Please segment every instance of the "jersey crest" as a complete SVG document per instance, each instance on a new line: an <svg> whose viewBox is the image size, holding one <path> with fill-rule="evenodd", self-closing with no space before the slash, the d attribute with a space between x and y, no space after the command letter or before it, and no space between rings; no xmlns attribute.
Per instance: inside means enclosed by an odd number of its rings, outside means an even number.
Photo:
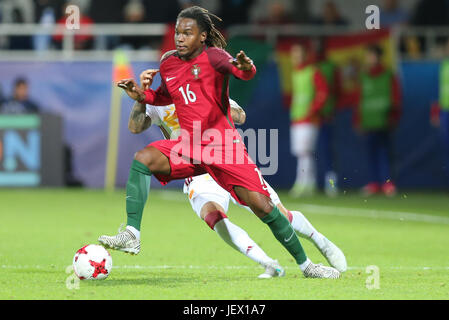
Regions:
<svg viewBox="0 0 449 320"><path fill-rule="evenodd" d="M201 68L197 65L199 64L195 64L191 69L191 73L194 75L195 79L198 79L199 77L200 71L201 73Z"/></svg>

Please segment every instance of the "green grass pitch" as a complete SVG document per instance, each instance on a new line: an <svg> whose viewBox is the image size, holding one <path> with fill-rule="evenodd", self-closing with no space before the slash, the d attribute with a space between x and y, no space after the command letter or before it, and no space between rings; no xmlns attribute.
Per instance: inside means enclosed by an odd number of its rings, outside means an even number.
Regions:
<svg viewBox="0 0 449 320"><path fill-rule="evenodd" d="M89 190L40 190L0 190L0 299L283 299L449 299L449 197L444 194L401 194L391 199L380 197L365 198L349 194L333 199L320 196L295 201L282 192L281 198L289 209L302 211L317 229L338 245L346 253L349 269L339 280L305 279L289 255L276 240L267 227L253 215L231 204L228 216L246 231L271 257L279 260L286 268L286 277L278 279L260 280L256 278L263 270L252 261L229 247L196 216L181 191L165 190L152 191L144 215L142 227L142 251L137 257L111 251L114 267L109 277L103 281L81 281L77 290L65 270L70 266L75 251L85 244L94 243L100 234L114 234L121 223L126 221L124 190L111 193ZM366 268L373 265L379 268L379 288L368 289L366 283L373 285ZM326 262L310 242L301 240L312 262Z"/></svg>

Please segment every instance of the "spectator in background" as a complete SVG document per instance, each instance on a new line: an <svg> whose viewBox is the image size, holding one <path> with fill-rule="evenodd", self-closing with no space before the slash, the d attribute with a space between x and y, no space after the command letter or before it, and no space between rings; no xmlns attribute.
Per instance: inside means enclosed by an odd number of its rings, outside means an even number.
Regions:
<svg viewBox="0 0 449 320"><path fill-rule="evenodd" d="M93 46L93 36L89 34L75 34L74 39L74 49L79 50L91 49ZM87 28L95 22L91 18L86 15L80 10L80 28ZM73 3L67 2L62 12L63 17L58 20L57 24L65 26L67 17L66 10L67 7ZM56 34L52 37L54 42L58 48L62 48L63 34Z"/></svg>
<svg viewBox="0 0 449 320"><path fill-rule="evenodd" d="M145 8L142 2L138 0L133 0L128 3L124 8L124 23L145 23ZM120 43L123 45L129 46L133 49L141 49L149 46L148 37L142 36L122 36Z"/></svg>
<svg viewBox="0 0 449 320"><path fill-rule="evenodd" d="M410 21L411 25L418 26L440 26L449 25L449 1L445 0L420 0L416 6L413 14Z"/></svg>
<svg viewBox="0 0 449 320"><path fill-rule="evenodd" d="M295 21L295 23L304 24L310 23L311 19L310 8L309 10L310 4L308 0L295 0L293 3L292 10L291 8L292 15Z"/></svg>
<svg viewBox="0 0 449 320"><path fill-rule="evenodd" d="M128 0L95 0L91 2L88 10L88 14L96 24L101 24L122 23L124 20L124 8L128 2ZM100 35L97 36L95 41L96 49L105 50L114 48L119 45L120 41L120 36L116 36L110 35L106 36Z"/></svg>
<svg viewBox="0 0 449 320"><path fill-rule="evenodd" d="M29 23L34 23L34 6L31 0L18 0L11 4L9 13L6 9L5 12L5 22L18 24ZM10 36L9 39L9 50L32 50L32 41L30 36ZM8 3L11 1L5 1Z"/></svg>
<svg viewBox="0 0 449 320"><path fill-rule="evenodd" d="M34 11L35 7L33 1L34 0L0 0L0 11L2 11L2 23L14 23L14 11L18 12L22 20L22 23L34 23Z"/></svg>
<svg viewBox="0 0 449 320"><path fill-rule="evenodd" d="M231 25L242 24L247 24L249 21L249 13L252 6L255 0L220 0L221 6L221 10L218 16L220 16L223 20L223 27L227 27Z"/></svg>
<svg viewBox="0 0 449 320"><path fill-rule="evenodd" d="M221 0L178 0L182 10L183 9L193 6L199 6L208 10L209 12L216 13L220 12L219 8Z"/></svg>
<svg viewBox="0 0 449 320"><path fill-rule="evenodd" d="M62 0L35 0L35 22L39 24L44 28L51 29L54 25L56 21L56 14L62 12ZM37 51L45 51L50 49L52 41L52 37L50 33L48 34L37 34L33 36L33 49Z"/></svg>
<svg viewBox="0 0 449 320"><path fill-rule="evenodd" d="M142 2L145 8L145 21L149 23L173 23L176 19L178 14L181 10L178 0L143 0Z"/></svg>
<svg viewBox="0 0 449 320"><path fill-rule="evenodd" d="M380 11L380 20L381 28L389 28L407 23L408 19L408 14L405 10L401 8L399 4L399 0L384 0L383 6Z"/></svg>
<svg viewBox="0 0 449 320"><path fill-rule="evenodd" d="M11 98L5 100L3 104L0 107L0 113L7 114L14 114L35 113L39 113L39 106L29 99L29 88L27 80L24 78L17 78L14 83L13 93Z"/></svg>
<svg viewBox="0 0 449 320"><path fill-rule="evenodd" d="M342 26L348 24L347 20L342 17L337 6L336 5L333 1L328 1L324 4L323 8L322 17L316 18L314 22L318 24L325 25L338 25Z"/></svg>
<svg viewBox="0 0 449 320"><path fill-rule="evenodd" d="M145 22L145 8L142 2L138 0L134 0L129 2L128 3L124 8L124 22L129 23L140 23Z"/></svg>
<svg viewBox="0 0 449 320"><path fill-rule="evenodd" d="M24 78L20 77L15 80L12 97L0 104L0 114L23 114L38 113L41 111L39 106L29 98L29 86L28 81ZM72 155L72 151L70 146L64 143L64 150L65 182L67 186L82 186L82 184L73 174ZM1 100L1 93L0 95L0 102Z"/></svg>
<svg viewBox="0 0 449 320"><path fill-rule="evenodd" d="M311 61L307 48L304 45L296 44L291 47L291 56L293 69L292 74L292 100L290 112L291 125L290 129L291 151L293 155L297 158L297 168L296 179L293 187L290 192L291 197L298 197L312 195L316 189L316 168L314 156L318 134L320 119L320 113L326 102L329 90L325 78L316 66Z"/></svg>
<svg viewBox="0 0 449 320"><path fill-rule="evenodd" d="M442 149L442 154L444 158L444 171L445 171L449 188L449 39L447 39L445 50L445 58L441 61L439 75L439 101L432 106L431 113L431 124L440 128Z"/></svg>
<svg viewBox="0 0 449 320"><path fill-rule="evenodd" d="M390 162L390 143L392 130L397 126L400 118L400 105L401 103L399 83L397 78L392 71L384 67L381 62L383 53L379 46L374 45L367 48L366 56L367 70L362 72L360 78L360 87L356 93L355 101L356 107L354 114L354 124L358 132L362 134L364 140L368 151L368 159L370 162L370 181L362 190L365 195L372 195L381 192L388 196L393 196L396 192L396 187L391 177Z"/></svg>
<svg viewBox="0 0 449 320"><path fill-rule="evenodd" d="M267 17L263 18L263 19L258 21L259 24L277 25L286 24L290 24L294 22L293 20L287 12L287 9L284 3L280 1L276 1L268 3L267 12L268 13Z"/></svg>
<svg viewBox="0 0 449 320"><path fill-rule="evenodd" d="M420 0L416 6L410 20L410 25L415 26L449 26L449 0L436 0L428 1ZM413 57L419 58L421 53L433 48L429 48L431 44L426 42L425 37L416 37L412 36L407 39L406 45L407 49ZM444 37L437 37L436 39L438 44L445 42L446 38Z"/></svg>
<svg viewBox="0 0 449 320"><path fill-rule="evenodd" d="M124 8L128 2L128 0L93 0L90 4L88 14L96 23L120 23L124 21L123 16Z"/></svg>

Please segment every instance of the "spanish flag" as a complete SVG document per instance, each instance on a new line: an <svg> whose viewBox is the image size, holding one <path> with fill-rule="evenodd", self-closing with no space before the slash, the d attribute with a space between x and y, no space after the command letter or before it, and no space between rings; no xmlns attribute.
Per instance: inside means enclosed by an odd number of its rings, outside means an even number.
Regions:
<svg viewBox="0 0 449 320"><path fill-rule="evenodd" d="M367 46L376 44L384 50L383 61L384 66L394 69L396 62L394 46L392 39L391 32L386 30L376 30L337 36L331 36L326 38L324 44L327 58L337 64L341 70L358 69L364 66L365 61L364 59ZM291 83L292 67L290 57L290 52L291 46L295 43L301 43L311 48L311 38L288 38L280 41L277 45L277 52L276 56L279 70L284 101L285 106L289 107L292 87ZM350 91L354 85L355 77L350 76L342 79L342 89ZM342 72L349 75L352 72Z"/></svg>

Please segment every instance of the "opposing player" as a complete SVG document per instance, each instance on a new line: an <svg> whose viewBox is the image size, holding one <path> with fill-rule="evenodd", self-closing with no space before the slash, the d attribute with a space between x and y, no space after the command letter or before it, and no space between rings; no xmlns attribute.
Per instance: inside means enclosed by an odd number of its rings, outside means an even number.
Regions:
<svg viewBox="0 0 449 320"><path fill-rule="evenodd" d="M142 103L159 106L164 106L174 103L181 128L187 134L176 140L163 140L155 142L137 152L131 168L127 186L127 216L142 215L144 205L148 196L150 175L154 175L163 183L173 180L209 173L218 184L227 191L242 205L248 205L251 209L270 229L278 240L294 258L305 276L315 278L340 278L340 273L336 269L314 264L307 257L295 233L288 220L270 200L268 190L258 168L251 160L230 116L228 92L228 79L231 74L243 80L249 80L255 75L256 69L251 60L241 51L234 60L224 49L226 43L223 37L215 27L207 10L197 7L192 7L182 11L178 16L176 27L175 41L177 50L162 61L160 67L162 82L157 90L141 90L133 79L120 80L118 85L124 88L128 95L135 100ZM235 139L213 139L204 133L212 129L223 138L232 135ZM211 161L207 161L201 157L212 148L217 156ZM153 70L149 85L158 70ZM220 210L216 215L225 216ZM229 149L232 159L229 163ZM244 161L237 162L238 158Z"/></svg>

